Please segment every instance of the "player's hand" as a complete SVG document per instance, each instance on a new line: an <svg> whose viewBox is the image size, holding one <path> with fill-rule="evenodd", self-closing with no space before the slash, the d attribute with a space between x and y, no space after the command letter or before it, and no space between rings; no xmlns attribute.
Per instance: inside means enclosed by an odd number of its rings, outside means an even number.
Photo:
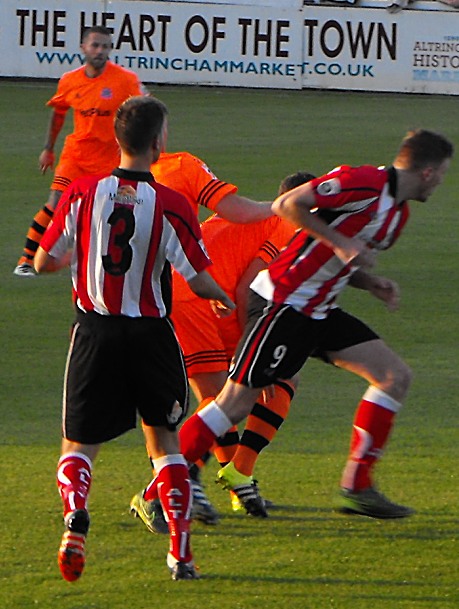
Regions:
<svg viewBox="0 0 459 609"><path fill-rule="evenodd" d="M388 310L392 312L398 310L400 303L400 290L398 284L394 281L385 277L373 276L369 291L372 295L381 300L385 303Z"/></svg>
<svg viewBox="0 0 459 609"><path fill-rule="evenodd" d="M377 255L376 251L369 248L366 243L357 238L347 238L341 242L339 246L334 246L334 253L344 264L352 264L359 267L370 268L375 267Z"/></svg>
<svg viewBox="0 0 459 609"><path fill-rule="evenodd" d="M39 168L42 174L44 174L48 168L53 168L55 160L55 156L53 152L45 148L39 156Z"/></svg>
<svg viewBox="0 0 459 609"><path fill-rule="evenodd" d="M221 300L210 300L209 302L213 312L219 318L225 318L229 316L236 307L236 306L228 297L225 301Z"/></svg>

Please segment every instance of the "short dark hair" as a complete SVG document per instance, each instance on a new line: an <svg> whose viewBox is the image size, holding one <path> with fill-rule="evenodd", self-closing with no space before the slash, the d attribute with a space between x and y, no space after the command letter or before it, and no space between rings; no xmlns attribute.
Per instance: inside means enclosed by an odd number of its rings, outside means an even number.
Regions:
<svg viewBox="0 0 459 609"><path fill-rule="evenodd" d="M83 31L82 38L82 42L84 42L88 37L91 33L95 33L105 35L111 38L112 34L111 30L104 26L93 26L88 28L87 28Z"/></svg>
<svg viewBox="0 0 459 609"><path fill-rule="evenodd" d="M280 183L278 191L278 195L281 195L288 191L317 177L305 171L299 171L285 177Z"/></svg>
<svg viewBox="0 0 459 609"><path fill-rule="evenodd" d="M430 166L437 166L447 159L450 159L454 153L454 149L453 145L447 138L440 134L432 131L421 129L416 129L408 132L404 138L401 145L396 158L397 163L406 169L414 171Z"/></svg>
<svg viewBox="0 0 459 609"><path fill-rule="evenodd" d="M167 108L161 101L156 98L145 96L134 96L127 99L118 109L116 114L114 126L116 137L122 149L129 154L133 155L145 153L150 147L154 141L160 137L168 112Z"/></svg>

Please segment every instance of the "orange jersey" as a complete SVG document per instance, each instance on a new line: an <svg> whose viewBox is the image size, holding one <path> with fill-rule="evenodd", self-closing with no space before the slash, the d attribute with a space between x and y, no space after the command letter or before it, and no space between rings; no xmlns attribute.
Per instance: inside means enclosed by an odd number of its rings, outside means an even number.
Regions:
<svg viewBox="0 0 459 609"><path fill-rule="evenodd" d="M156 181L177 191L184 195L197 214L201 205L213 211L224 196L237 192L237 186L221 181L214 175L203 161L187 152L177 152L175 153L161 153L159 160L150 167Z"/></svg>
<svg viewBox="0 0 459 609"><path fill-rule="evenodd" d="M70 157L88 174L98 174L101 170L101 162L113 168L119 164L119 148L116 141L113 127L116 110L129 96L145 94L143 87L136 74L120 66L108 61L102 74L94 78L86 76L84 66L64 74L59 81L56 93L47 103L58 113L65 114L69 109L73 109L73 118L74 128L72 134L66 137L63 152L65 156Z"/></svg>
<svg viewBox="0 0 459 609"><path fill-rule="evenodd" d="M201 227L204 242L213 265L207 269L234 301L236 289L243 275L252 261L259 257L268 264L288 242L296 231L295 227L276 216L257 223L243 224L235 224L214 215L203 223ZM218 319L211 309L208 301L198 298L179 274L174 273L172 319L184 353L188 376L192 377L199 373L226 371L241 334L238 318L235 312L227 318Z"/></svg>
<svg viewBox="0 0 459 609"><path fill-rule="evenodd" d="M296 230L295 226L276 216L267 219L259 222L247 224L234 224L215 215L201 224L203 240L213 265L207 269L228 295L234 300L235 292L241 278L254 258L261 258L267 265L274 259L282 248L286 246ZM175 274L174 279L174 300L187 301L196 297L183 279Z"/></svg>

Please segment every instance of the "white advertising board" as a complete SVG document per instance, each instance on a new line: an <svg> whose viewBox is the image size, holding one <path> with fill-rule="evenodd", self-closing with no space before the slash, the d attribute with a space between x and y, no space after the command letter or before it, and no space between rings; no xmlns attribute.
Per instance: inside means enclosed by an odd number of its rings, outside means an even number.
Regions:
<svg viewBox="0 0 459 609"><path fill-rule="evenodd" d="M384 10L368 8L362 9L351 7L338 10L328 7L311 6L304 9L304 42L303 87L310 87L378 91L459 94L459 13L408 10L393 15Z"/></svg>
<svg viewBox="0 0 459 609"><path fill-rule="evenodd" d="M459 11L431 2L419 2L419 6L428 5L428 10L407 9L395 14L388 13L383 1L366 0L367 5L337 6L318 4L297 5L295 1L283 3L281 7L241 4L227 4L133 0L2 0L0 7L0 76L42 78L58 78L64 72L82 65L83 59L78 47L83 28L93 25L106 25L113 33L113 60L137 72L145 83L195 84L248 87L337 89L448 94L459 95Z"/></svg>
<svg viewBox="0 0 459 609"><path fill-rule="evenodd" d="M2 27L0 39L2 60L1 76L59 77L63 72L81 66L83 59L79 50L80 33L88 26L103 24L113 30L114 47L111 58L118 63L135 71L144 82L287 88L301 88L302 80L298 67L302 61L302 19L300 10L232 5L218 5L169 2L142 2L124 1L108 3L108 10L102 10L102 3L91 1L48 0L20 1L3 0L0 11Z"/></svg>

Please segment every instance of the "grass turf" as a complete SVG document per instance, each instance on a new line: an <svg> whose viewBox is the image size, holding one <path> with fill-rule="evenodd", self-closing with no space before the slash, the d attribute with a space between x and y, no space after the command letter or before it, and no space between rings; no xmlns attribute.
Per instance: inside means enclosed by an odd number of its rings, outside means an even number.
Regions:
<svg viewBox="0 0 459 609"><path fill-rule="evenodd" d="M256 472L262 491L279 506L263 521L231 513L228 495L214 486L215 462L204 473L209 495L222 514L221 525L211 528L193 524L193 547L204 577L200 582L171 582L165 566L167 538L153 536L127 514L130 497L148 481L149 470L139 429L103 447L96 464L90 504L92 519L86 571L80 581L71 585L61 580L55 558L62 530L61 509L54 478L59 449L61 385L72 312L68 277L65 273L29 280L11 275L31 219L46 197L51 175L41 176L36 166L49 113L44 104L54 90L54 83L0 81L1 141L0 161L5 223L0 226L1 370L0 403L0 467L2 487L0 495L0 605L8 609L123 609L133 607L248 609L387 609L456 609L459 603L457 587L458 442L456 404L458 246L456 234L458 175L455 160L445 181L428 204L413 203L411 221L397 246L381 256L377 271L395 278L402 286L402 309L391 315L366 295L349 289L341 303L373 326L414 369L415 381L378 472L378 484L389 497L416 507L417 515L404 521L384 522L342 516L332 512L333 499L346 454L353 410L366 385L352 376L314 361L307 363L290 415L275 441L260 458ZM301 91L268 91L161 86L151 88L170 108L169 150L187 149L204 159L220 178L238 184L241 194L261 199L272 198L282 177L301 168L320 174L339 163L390 163L405 130L419 126L442 131L457 144L459 127L452 119L456 103L455 98Z"/></svg>

